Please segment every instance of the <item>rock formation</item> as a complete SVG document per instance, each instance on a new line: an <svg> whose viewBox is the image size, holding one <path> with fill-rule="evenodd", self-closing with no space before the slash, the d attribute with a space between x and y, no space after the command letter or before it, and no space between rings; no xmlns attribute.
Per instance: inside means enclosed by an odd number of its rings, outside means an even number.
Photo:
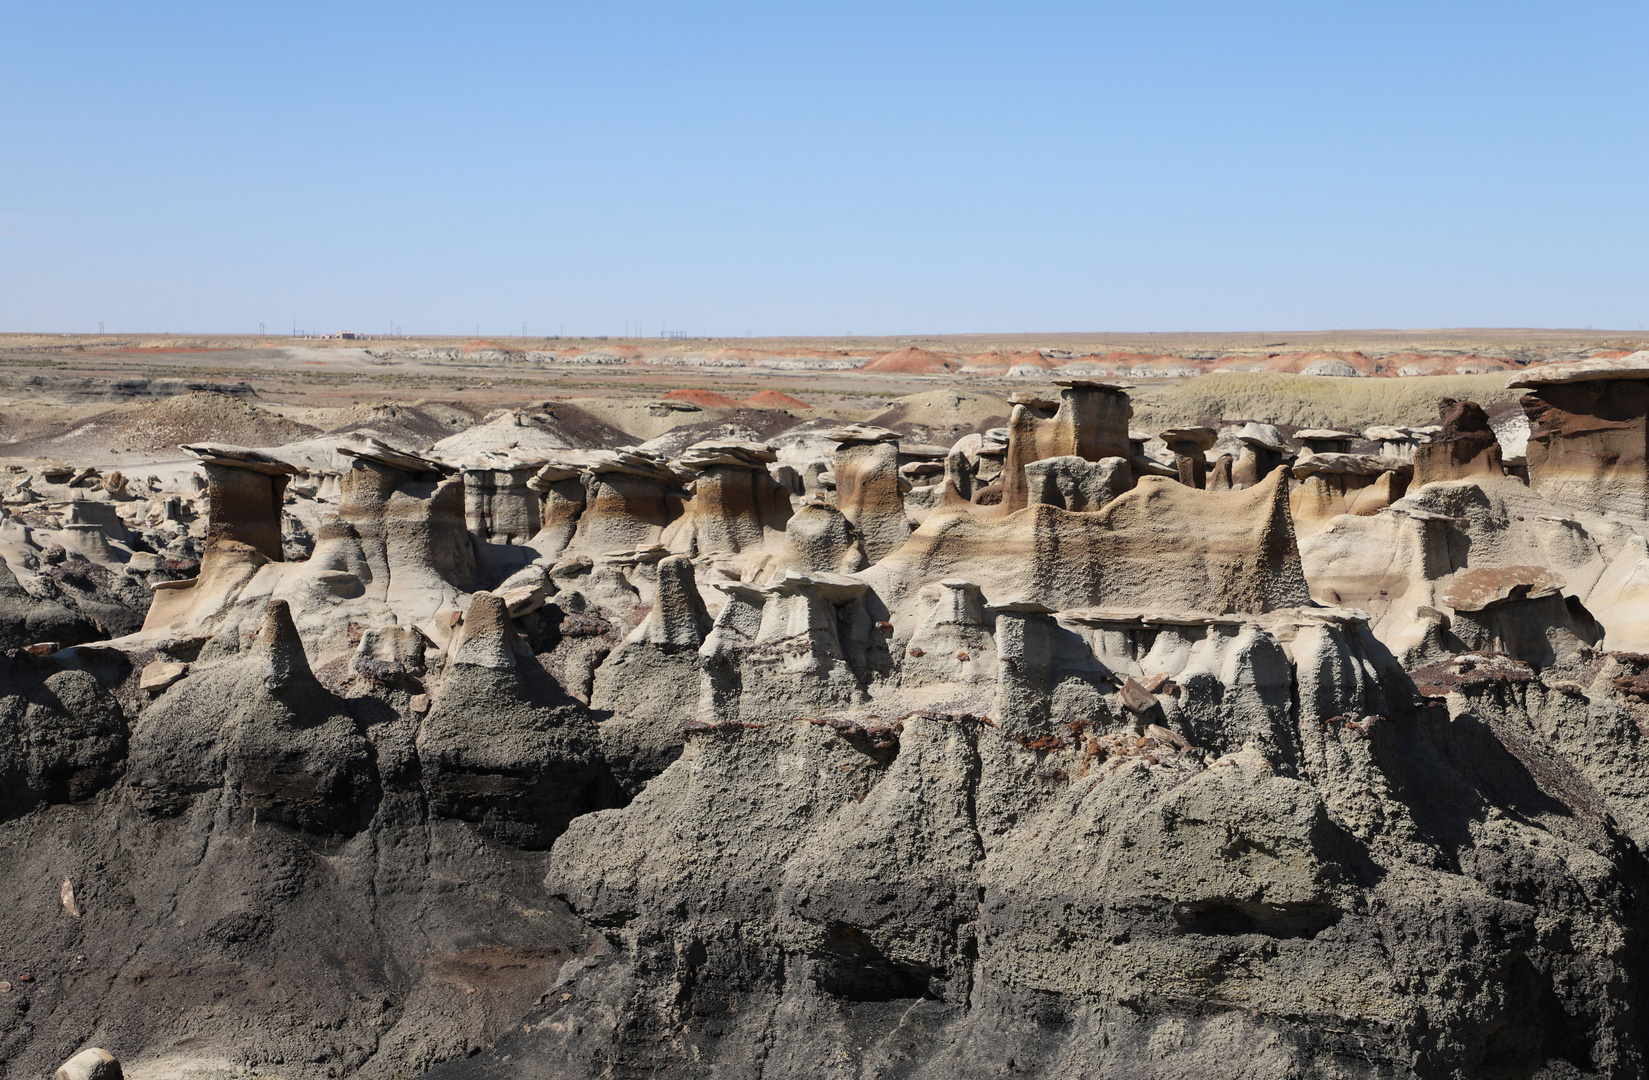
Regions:
<svg viewBox="0 0 1649 1080"><path fill-rule="evenodd" d="M1017 404L1009 420L1009 442L1003 474L1002 511L1009 513L1023 508L1030 503L1024 469L1030 462L1070 455L1092 462L1111 457L1129 458L1127 421L1133 413L1126 394L1114 385L1072 379L1056 384L1062 387L1057 410L1044 418L1033 405Z"/></svg>
<svg viewBox="0 0 1649 1080"><path fill-rule="evenodd" d="M0 530L0 840L10 855L0 894L0 1078L105 1069L325 1077L841 1076L1636 1077L1645 1069L1643 962L1649 838L1649 476L1641 357L1517 374L1531 428L1527 479L1507 469L1486 410L1444 400L1437 430L1293 431L1256 422L1130 434L1130 396L1116 385L1071 381L939 447L893 429L825 422L779 445L731 434L589 450L559 446L503 413L477 437L418 452L363 438L336 443L333 471L309 472L271 450L191 443L200 471L154 482L55 466L9 480Z"/></svg>
<svg viewBox="0 0 1649 1080"><path fill-rule="evenodd" d="M1520 402L1531 426L1528 450L1529 485L1548 499L1565 506L1597 513L1615 513L1637 520L1649 517L1649 406L1649 354L1640 352L1618 360L1593 360L1529 371L1510 380L1508 385L1531 390Z"/></svg>

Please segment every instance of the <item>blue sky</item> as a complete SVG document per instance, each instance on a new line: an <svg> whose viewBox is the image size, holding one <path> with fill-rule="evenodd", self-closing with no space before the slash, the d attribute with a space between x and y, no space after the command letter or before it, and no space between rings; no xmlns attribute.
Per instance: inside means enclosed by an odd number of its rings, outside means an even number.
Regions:
<svg viewBox="0 0 1649 1080"><path fill-rule="evenodd" d="M661 328L720 335L1288 329L1471 326L1639 328L1649 322L1649 83L1640 72L1649 5L1634 3L722 3L28 3L0 0L0 330L231 332L403 328L407 333L657 334Z"/></svg>

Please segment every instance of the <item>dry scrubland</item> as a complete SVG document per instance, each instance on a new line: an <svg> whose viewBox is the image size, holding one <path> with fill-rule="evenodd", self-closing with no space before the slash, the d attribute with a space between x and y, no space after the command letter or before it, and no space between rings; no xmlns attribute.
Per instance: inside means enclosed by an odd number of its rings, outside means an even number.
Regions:
<svg viewBox="0 0 1649 1080"><path fill-rule="evenodd" d="M1508 408L1517 396L1505 388L1506 373L1534 363L1620 353L1643 343L1622 334L1563 331L1374 331L1303 334L974 336L884 339L732 339L673 342L639 339L377 339L356 341L164 335L136 336L0 335L0 443L13 458L161 453L181 442L207 440L271 447L300 438L373 426L398 445L426 444L503 407L518 408L549 400L576 401L585 412L640 442L692 421L743 417L749 430L769 429L782 418L868 420L892 411L934 432L967 430L1007 412L1001 402L1016 392L1050 393L1059 377L1101 378L1134 386L1135 427L1149 430L1196 422L1248 420L1298 426L1422 425L1434 421L1439 397L1475 399L1494 412ZM1433 367L1493 364L1486 374L1389 377L1395 364L1418 359ZM376 404L418 404L420 420L404 430L366 416ZM1323 359L1369 370L1375 377L1351 378L1293 373ZM653 405L667 394L702 411L661 415ZM1191 375L1222 366L1282 368ZM946 414L942 388L959 394Z"/></svg>
<svg viewBox="0 0 1649 1080"><path fill-rule="evenodd" d="M1472 399L1490 410L1516 402L1521 391L1507 389L1505 375L1440 376L1397 379L1340 378L1261 373L1208 375L1176 383L1156 383L1137 387L1133 394L1136 426L1149 430L1216 419L1241 419L1300 427L1362 428L1376 424L1420 426L1437 422L1440 398Z"/></svg>

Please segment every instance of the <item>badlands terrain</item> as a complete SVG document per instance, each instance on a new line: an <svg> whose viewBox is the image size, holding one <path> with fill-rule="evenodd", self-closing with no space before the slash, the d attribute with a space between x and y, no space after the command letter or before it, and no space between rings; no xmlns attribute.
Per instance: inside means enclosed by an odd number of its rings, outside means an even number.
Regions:
<svg viewBox="0 0 1649 1080"><path fill-rule="evenodd" d="M807 340L376 339L0 335L0 1080L46 1076L160 1078L985 1077L1640 1077L1649 1066L1649 343L1631 335L1530 331Z"/></svg>

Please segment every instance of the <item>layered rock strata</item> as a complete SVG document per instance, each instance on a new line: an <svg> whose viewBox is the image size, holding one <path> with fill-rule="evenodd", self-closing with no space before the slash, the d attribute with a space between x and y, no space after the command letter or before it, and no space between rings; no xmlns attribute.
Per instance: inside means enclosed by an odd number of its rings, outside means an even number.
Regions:
<svg viewBox="0 0 1649 1080"><path fill-rule="evenodd" d="M199 490L148 491L113 522L54 521L87 562L135 583L133 540L198 541L198 575L158 581L142 632L75 645L77 611L25 591L49 562L0 583L16 646L0 658L0 831L11 860L0 884L0 1077L38 1075L93 1044L139 1070L327 1076L969 1076L1634 1077L1642 1072L1649 718L1649 514L1629 497L1645 466L1629 445L1643 417L1580 384L1642 385L1636 360L1589 381L1529 371L1529 482L1507 472L1483 410L1446 402L1437 432L1389 432L1359 454L1349 433L1234 425L1163 432L1172 465L1129 436L1127 394L1086 382L1016 403L1006 431L965 436L943 455L884 429L826 429L817 470L750 439L450 461L371 442L346 443L337 479L311 482L266 453L205 446ZM43 491L88 490L74 469L38 479ZM13 522L3 553L45 555Z"/></svg>

